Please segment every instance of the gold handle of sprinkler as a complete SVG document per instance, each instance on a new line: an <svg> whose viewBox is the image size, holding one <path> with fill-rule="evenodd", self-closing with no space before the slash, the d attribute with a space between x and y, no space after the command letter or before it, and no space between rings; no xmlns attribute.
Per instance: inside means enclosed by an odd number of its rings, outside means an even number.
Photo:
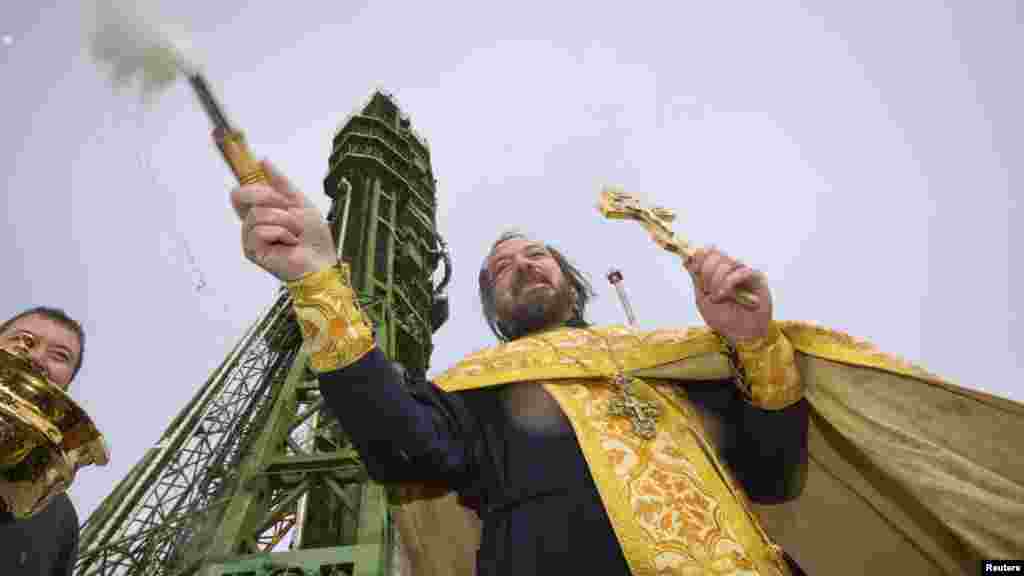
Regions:
<svg viewBox="0 0 1024 576"><path fill-rule="evenodd" d="M241 185L257 183L268 183L267 178L260 163L251 152L246 142L244 134L240 131L218 128L213 131L213 137L225 160Z"/></svg>

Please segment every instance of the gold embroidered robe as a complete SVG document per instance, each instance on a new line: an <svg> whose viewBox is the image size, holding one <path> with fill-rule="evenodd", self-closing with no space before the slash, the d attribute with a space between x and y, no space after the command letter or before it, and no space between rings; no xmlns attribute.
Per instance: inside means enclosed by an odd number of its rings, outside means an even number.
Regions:
<svg viewBox="0 0 1024 576"><path fill-rule="evenodd" d="M769 506L752 506L769 537L791 554L808 574L860 575L873 573L956 574L975 573L982 559L1024 558L1024 458L1016 440L1024 436L1024 404L959 387L844 333L802 322L778 322L778 327L792 346L803 392L812 407L809 437L809 465L802 495L790 502ZM680 381L728 378L730 369L724 353L705 329L649 332L673 343L668 357L655 354L631 368L633 374L652 380L668 379ZM417 525L422 517L444 519L445 524L462 529L436 538L417 536L412 552L430 566L430 558L454 558L455 565L468 565L452 553L452 542L475 538L473 522L451 498L405 504L397 514L400 525ZM446 391L524 379L525 375L508 366L504 371L484 369L480 360L501 355L500 347L474 354L436 380ZM438 566L438 575L448 567Z"/></svg>
<svg viewBox="0 0 1024 576"><path fill-rule="evenodd" d="M877 573L972 573L981 558L1020 558L1024 550L1024 460L1013 441L1024 433L1024 405L955 386L841 333L803 323L782 322L775 325L793 352L791 364L811 405L810 464L804 493L791 503L755 509L770 537L786 548L809 573L852 574ZM450 391L528 380L542 381L572 421L632 569L641 574L677 565L677 573L756 569L768 574L775 563L755 522L744 522L743 499L717 466L696 432L685 424L695 420L662 381L723 379L731 372L717 340L705 329L638 334L607 329L628 371L653 383L641 393L674 408L660 426L678 442L659 438L638 449L624 432L628 423L601 417L609 390L598 383L575 381L607 375L621 366L596 357L588 369L557 354L523 354L529 343L522 341L474 354L437 380L439 386ZM304 335L322 369L347 365L373 347L368 330L351 303L351 289L333 287L328 273L318 273L290 286ZM473 548L459 545L477 538L475 523L450 498L407 503L396 514L401 527L424 526L423 519L445 519L442 529L402 532L412 554L441 574L457 573L454 567L473 566L463 556ZM688 481L675 484L695 502L714 500L723 521L705 523L686 536L671 520L660 525L656 507L648 506L643 495L658 494L663 508L673 495L650 463L663 465ZM770 373L780 365L761 351L749 351L744 363L757 380L760 369ZM760 400L790 402L793 388L784 385ZM568 330L566 349L581 336ZM715 476L696 456L703 450ZM757 400L758 390L749 390L750 399ZM429 559L445 558L446 565Z"/></svg>

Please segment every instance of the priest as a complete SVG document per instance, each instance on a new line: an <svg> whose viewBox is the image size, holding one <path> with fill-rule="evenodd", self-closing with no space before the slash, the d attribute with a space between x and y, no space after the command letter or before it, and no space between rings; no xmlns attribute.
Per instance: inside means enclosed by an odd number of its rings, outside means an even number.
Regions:
<svg viewBox="0 0 1024 576"><path fill-rule="evenodd" d="M371 325L356 303L345 264L338 262L329 231L312 204L271 165L264 165L270 183L246 185L232 192L232 203L243 224L243 245L248 258L287 284L322 393L377 481L401 487L407 502L453 491L482 521L476 574L556 574L567 570L606 574L795 574L849 570L851 557L855 572L957 573L975 568L980 558L1021 552L1021 536L1013 530L1024 505L1021 458L998 444L969 451L962 437L921 418L959 409L957 424L975 437L998 423L1020 431L1024 416L1021 405L960 389L835 331L773 320L771 294L762 275L718 250L697 252L686 260L706 328L642 332L626 327L591 327L584 318L591 287L559 251L546 243L518 235L504 235L491 247L480 272L480 295L486 318L502 344L474 353L432 382L409 378L393 368L375 344ZM754 295L754 305L737 303L739 289ZM838 546L847 554L826 554Z"/></svg>

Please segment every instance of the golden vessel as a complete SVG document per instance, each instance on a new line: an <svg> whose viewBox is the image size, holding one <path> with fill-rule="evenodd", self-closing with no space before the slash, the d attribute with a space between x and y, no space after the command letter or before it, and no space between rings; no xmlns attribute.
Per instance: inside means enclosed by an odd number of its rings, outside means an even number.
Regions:
<svg viewBox="0 0 1024 576"><path fill-rule="evenodd" d="M28 518L43 510L53 497L67 490L81 468L91 465L107 465L110 454L102 436L84 410L31 363L25 355L32 343L26 342L11 349L0 348L0 513L8 513L19 519Z"/></svg>

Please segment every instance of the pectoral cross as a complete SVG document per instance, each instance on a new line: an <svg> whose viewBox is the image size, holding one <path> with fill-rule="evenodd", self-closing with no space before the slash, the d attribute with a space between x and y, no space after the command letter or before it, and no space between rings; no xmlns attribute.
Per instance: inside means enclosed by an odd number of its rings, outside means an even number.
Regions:
<svg viewBox="0 0 1024 576"><path fill-rule="evenodd" d="M661 413L661 408L657 403L637 397L632 388L632 383L636 378L620 373L612 377L612 383L619 393L611 399L608 406L608 415L616 417L627 417L631 423L635 434L644 439L649 440L654 438L656 434L656 423Z"/></svg>

